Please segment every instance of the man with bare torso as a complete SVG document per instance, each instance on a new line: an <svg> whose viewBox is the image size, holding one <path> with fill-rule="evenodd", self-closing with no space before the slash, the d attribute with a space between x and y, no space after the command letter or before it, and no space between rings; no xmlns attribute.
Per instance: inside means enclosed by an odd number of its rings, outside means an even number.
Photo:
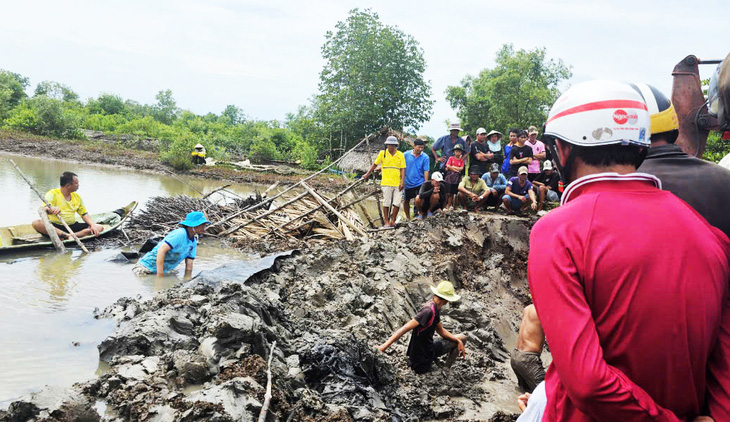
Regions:
<svg viewBox="0 0 730 422"><path fill-rule="evenodd" d="M524 308L522 320L519 331L519 335L516 347L510 354L510 363L518 379L519 387L521 391L531 393L539 383L543 381L545 377L545 373L540 356L542 352L545 341L545 336L536 311L534 305L531 304Z"/></svg>

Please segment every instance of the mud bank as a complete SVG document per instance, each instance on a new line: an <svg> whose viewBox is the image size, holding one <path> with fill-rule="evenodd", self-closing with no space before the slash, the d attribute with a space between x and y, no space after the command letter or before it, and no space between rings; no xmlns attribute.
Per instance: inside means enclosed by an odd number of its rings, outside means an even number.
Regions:
<svg viewBox="0 0 730 422"><path fill-rule="evenodd" d="M151 145L149 140L127 141L124 147L117 144L101 141L62 140L0 130L0 145L5 152L29 156L59 159L87 163L96 163L162 174L176 171L174 169L161 162L155 145ZM270 185L278 181L283 186L294 184L301 179L302 175L286 175L242 170L238 171L225 168L209 167L200 167L181 173L207 179L238 183L252 183ZM325 175L311 179L310 185L316 188L334 191L350 183L337 176Z"/></svg>
<svg viewBox="0 0 730 422"><path fill-rule="evenodd" d="M60 392L50 390L14 403L7 412L0 412L0 420L210 420L257 420L263 403L266 384L266 364L273 341L277 341L272 363L273 393L267 421L312 421L515 420L517 390L508 363L508 349L514 345L522 308L529 299L526 280L527 243L531 221L505 216L475 216L461 212L414 222L398 229L380 232L367 241L340 242L309 248L305 245L291 253L272 258L255 271L234 263L203 273L186 284L167 291L144 303L128 297L97 313L98 318L116 318L120 327L98 347L102 361L108 362L110 370L97 379L75 385L71 390ZM452 279L463 299L441 311L444 327L455 333L468 332L467 357L448 368L438 365L428 374L415 376L407 366L406 350L409 334L383 353L373 349L410 318L431 295L429 285L441 279ZM107 411L99 413L100 403L105 403Z"/></svg>

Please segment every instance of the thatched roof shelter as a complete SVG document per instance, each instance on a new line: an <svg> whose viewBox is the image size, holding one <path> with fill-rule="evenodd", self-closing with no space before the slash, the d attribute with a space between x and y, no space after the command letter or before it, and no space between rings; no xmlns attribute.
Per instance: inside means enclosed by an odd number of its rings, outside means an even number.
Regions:
<svg viewBox="0 0 730 422"><path fill-rule="evenodd" d="M388 136L394 136L412 146L415 139L407 135L404 137L403 133L385 127L378 132L367 136L364 143L346 154L337 166L344 171L352 171L367 172L377 157L378 153L384 149L384 143Z"/></svg>

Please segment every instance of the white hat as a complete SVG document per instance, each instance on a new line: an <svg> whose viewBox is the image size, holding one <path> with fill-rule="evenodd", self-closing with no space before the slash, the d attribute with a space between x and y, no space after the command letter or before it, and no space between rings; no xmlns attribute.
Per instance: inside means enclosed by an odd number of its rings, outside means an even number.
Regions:
<svg viewBox="0 0 730 422"><path fill-rule="evenodd" d="M200 149L204 148L202 144L198 143L199 144L196 144L194 148L199 149Z"/></svg>
<svg viewBox="0 0 730 422"><path fill-rule="evenodd" d="M487 133L486 129L484 128L478 128L476 132L476 135L484 134Z"/></svg>
<svg viewBox="0 0 730 422"><path fill-rule="evenodd" d="M455 122L450 124L449 128L450 132L452 130L464 131L463 130L460 126L460 124L459 122Z"/></svg>
<svg viewBox="0 0 730 422"><path fill-rule="evenodd" d="M526 166L520 166L518 170L518 174L528 174L528 170Z"/></svg>
<svg viewBox="0 0 730 422"><path fill-rule="evenodd" d="M487 135L488 138L495 134L499 136L500 138L504 135L500 132L495 130L491 130Z"/></svg>
<svg viewBox="0 0 730 422"><path fill-rule="evenodd" d="M553 169L552 162L550 160L546 160L543 166L544 171L545 170L551 170Z"/></svg>
<svg viewBox="0 0 730 422"><path fill-rule="evenodd" d="M443 181L443 176L439 171L435 172L431 175L431 179L436 181L441 182Z"/></svg>
<svg viewBox="0 0 730 422"><path fill-rule="evenodd" d="M388 136L388 137L385 142L385 145L399 145L399 143L396 137L394 136Z"/></svg>

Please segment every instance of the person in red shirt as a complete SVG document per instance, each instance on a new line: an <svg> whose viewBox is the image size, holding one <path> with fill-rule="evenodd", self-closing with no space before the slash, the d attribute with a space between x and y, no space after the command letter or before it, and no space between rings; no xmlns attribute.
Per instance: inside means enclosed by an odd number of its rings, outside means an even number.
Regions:
<svg viewBox="0 0 730 422"><path fill-rule="evenodd" d="M661 182L654 176L635 172L649 146L649 114L641 97L627 84L609 81L591 81L576 85L564 93L551 108L543 136L567 185L559 207L540 219L531 231L528 264L528 282L553 360L546 373L545 386L547 401L543 421L690 421L703 415L718 421L730 421L730 303L728 295L730 240L719 230L709 225L697 212L669 192L660 190Z"/></svg>

